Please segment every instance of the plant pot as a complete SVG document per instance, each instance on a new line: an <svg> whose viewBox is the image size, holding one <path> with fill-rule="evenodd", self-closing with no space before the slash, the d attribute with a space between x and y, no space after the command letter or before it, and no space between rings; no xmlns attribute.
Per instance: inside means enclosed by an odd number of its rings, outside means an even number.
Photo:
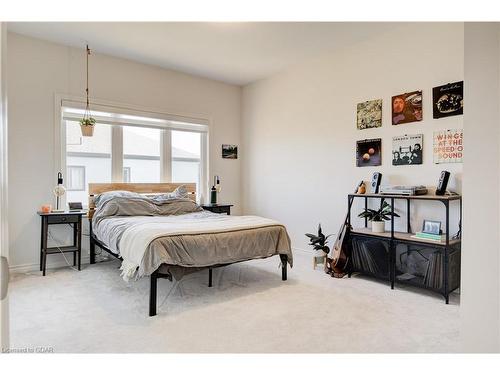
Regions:
<svg viewBox="0 0 500 375"><path fill-rule="evenodd" d="M385 231L385 222L383 221L372 221L372 232L377 233L384 233Z"/></svg>
<svg viewBox="0 0 500 375"><path fill-rule="evenodd" d="M86 136L88 137L93 136L94 130L94 126L96 125L84 125L80 124L82 136Z"/></svg>

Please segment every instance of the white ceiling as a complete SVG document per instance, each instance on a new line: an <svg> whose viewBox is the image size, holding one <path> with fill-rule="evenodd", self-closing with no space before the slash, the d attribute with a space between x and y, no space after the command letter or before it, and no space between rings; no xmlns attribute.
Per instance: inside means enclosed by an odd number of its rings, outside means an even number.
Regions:
<svg viewBox="0 0 500 375"><path fill-rule="evenodd" d="M49 22L8 22L8 30L14 32L71 46L83 48L86 41L95 52L101 53L197 75L234 84L243 85L267 77L309 57L336 50L360 41L376 33L386 32L401 25L393 23L236 23L128 22L53 23Z"/></svg>

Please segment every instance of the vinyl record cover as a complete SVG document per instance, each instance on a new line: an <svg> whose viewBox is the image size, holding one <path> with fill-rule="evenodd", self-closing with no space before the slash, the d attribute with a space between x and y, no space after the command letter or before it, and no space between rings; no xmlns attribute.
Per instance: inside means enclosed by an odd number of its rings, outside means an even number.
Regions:
<svg viewBox="0 0 500 375"><path fill-rule="evenodd" d="M396 96L392 96L392 124L395 125L413 122L417 121L421 121L423 117L422 104L422 91L413 91L413 92L401 94Z"/></svg>
<svg viewBox="0 0 500 375"><path fill-rule="evenodd" d="M357 104L357 129L360 130L364 129L381 127L382 123L382 98L377 100L372 100Z"/></svg>
<svg viewBox="0 0 500 375"><path fill-rule="evenodd" d="M381 138L374 139L370 139L357 141L356 146L356 163L357 167L373 166L377 166L381 165Z"/></svg>
<svg viewBox="0 0 500 375"><path fill-rule="evenodd" d="M418 134L414 135L410 135L398 136L393 137L392 154L392 165L411 165L422 164L423 160L423 134Z"/></svg>
<svg viewBox="0 0 500 375"><path fill-rule="evenodd" d="M458 82L452 83L446 85L435 87L433 89L433 118L436 119L444 117L459 115L463 115L463 80Z"/></svg>
<svg viewBox="0 0 500 375"><path fill-rule="evenodd" d="M435 164L446 163L459 163L463 161L463 129L454 129L450 130L443 130L434 132L433 147L433 158Z"/></svg>

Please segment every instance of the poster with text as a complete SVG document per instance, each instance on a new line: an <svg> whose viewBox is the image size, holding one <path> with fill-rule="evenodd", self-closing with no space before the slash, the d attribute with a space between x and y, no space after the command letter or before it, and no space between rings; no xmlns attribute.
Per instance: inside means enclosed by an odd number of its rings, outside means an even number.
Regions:
<svg viewBox="0 0 500 375"><path fill-rule="evenodd" d="M357 104L357 129L360 130L364 129L381 127L382 123L382 98L377 100L372 100Z"/></svg>
<svg viewBox="0 0 500 375"><path fill-rule="evenodd" d="M417 134L415 135L411 135L397 136L393 137L392 154L392 165L413 165L422 164L423 160L423 134Z"/></svg>
<svg viewBox="0 0 500 375"><path fill-rule="evenodd" d="M446 85L435 87L433 89L433 118L436 119L444 117L459 115L463 115L463 81L452 83Z"/></svg>
<svg viewBox="0 0 500 375"><path fill-rule="evenodd" d="M357 141L356 146L356 163L357 167L374 166L381 166L381 137L376 139L369 139Z"/></svg>
<svg viewBox="0 0 500 375"><path fill-rule="evenodd" d="M392 98L392 124L395 125L413 122L417 121L421 121L423 116L422 107L422 91L416 91L412 92L394 96Z"/></svg>
<svg viewBox="0 0 500 375"><path fill-rule="evenodd" d="M463 129L455 129L451 130L434 131L433 150L433 158L435 164L446 163L459 163L463 161Z"/></svg>

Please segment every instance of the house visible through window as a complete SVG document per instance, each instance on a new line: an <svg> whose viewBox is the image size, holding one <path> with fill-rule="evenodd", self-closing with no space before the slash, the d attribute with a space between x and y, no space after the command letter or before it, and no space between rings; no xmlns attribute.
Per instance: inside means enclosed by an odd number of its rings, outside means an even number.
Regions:
<svg viewBox="0 0 500 375"><path fill-rule="evenodd" d="M63 164L66 168L67 201L82 202L85 207L88 201L88 183L128 182L139 183L176 182L196 183L199 198L204 192L207 178L205 155L207 151L207 126L161 119L95 111L93 115L97 120L93 137L82 137L78 120L81 116L82 110L63 107L63 123L66 142Z"/></svg>
<svg viewBox="0 0 500 375"><path fill-rule="evenodd" d="M67 168L66 183L66 187L68 191L85 191L85 166L78 166L68 165Z"/></svg>

